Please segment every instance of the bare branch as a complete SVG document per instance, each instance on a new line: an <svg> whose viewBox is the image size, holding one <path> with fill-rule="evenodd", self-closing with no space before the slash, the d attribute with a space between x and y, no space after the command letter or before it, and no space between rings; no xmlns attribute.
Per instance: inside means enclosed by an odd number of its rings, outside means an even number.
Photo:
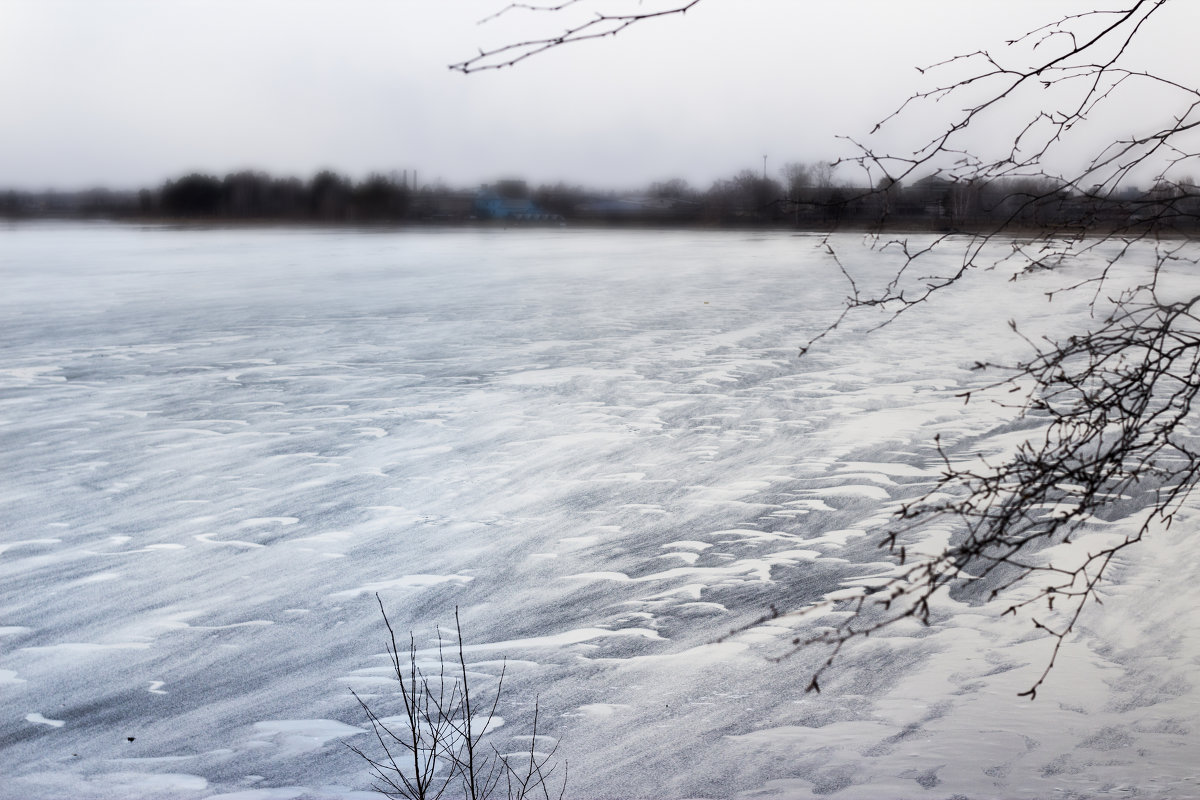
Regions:
<svg viewBox="0 0 1200 800"><path fill-rule="evenodd" d="M486 756L482 741L493 725L503 690L505 669L502 665L490 707L480 726L476 724L472 703L474 697L465 658L465 646L457 607L455 613L459 677L452 681L448 679L440 629L438 635L439 674L434 682L419 669L415 641L411 635L407 659L400 659L395 633L380 599L375 595L389 636L387 652L399 689L404 711L401 723L389 727L370 705L352 691L353 695L367 716L383 756L377 757L354 745L347 745L350 750L367 762L376 780L375 791L387 797L402 800L438 800L457 779L463 797L472 800L488 800L498 788L501 778L507 778L508 800L522 800L539 791L549 800L549 780L558 766L547 766L557 751L557 744L547 755L536 752L540 706L535 700L533 726L528 765L523 772L491 745L492 756ZM559 800L566 793L566 765Z"/></svg>
<svg viewBox="0 0 1200 800"><path fill-rule="evenodd" d="M517 42L486 50L482 50L475 56L450 65L450 69L464 73L500 69L511 66L532 57L563 45L615 36L634 25L648 20L686 14L689 10L699 4L702 0L690 0L669 8L655 11L620 14L608 14L597 12L591 18L569 27L560 34ZM512 3L480 22L487 22L513 10L558 12L574 5L582 0L567 0L558 4L542 5L523 3Z"/></svg>

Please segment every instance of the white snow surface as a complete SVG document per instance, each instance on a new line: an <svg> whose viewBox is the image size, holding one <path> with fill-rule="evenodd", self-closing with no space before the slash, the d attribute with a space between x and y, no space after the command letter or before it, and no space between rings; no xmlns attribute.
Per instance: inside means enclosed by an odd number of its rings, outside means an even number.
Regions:
<svg viewBox="0 0 1200 800"><path fill-rule="evenodd" d="M1023 353L1006 320L1036 331L1087 324L1081 298L1044 298L1065 276L983 272L890 327L865 336L880 317L861 314L801 359L797 348L835 316L846 286L818 236L743 232L229 230L70 224L14 224L0 233L0 798L363 798L371 796L368 769L344 744L372 744L352 688L386 717L397 713L375 592L402 638L411 630L427 670L459 607L473 684L486 696L506 669L493 744L503 753L528 747L535 696L540 708L538 737L558 742L573 798L1200 797L1200 642L1193 509L1123 557L1034 703L1016 697L1041 674L1052 644L1001 609L943 597L931 627L903 626L849 648L815 695L803 690L823 651L790 652L792 639L822 620L791 613L886 577L894 566L875 546L891 512L937 480L934 436L963 459L1012 447L1010 411L955 395L988 382L970 364ZM853 236L834 237L839 255L869 283L896 263ZM944 524L926 530L911 552L931 552L955 534ZM1132 516L1096 524L1097 536L1138 524ZM785 616L753 626L771 603ZM954 269L953 246L931 265Z"/></svg>

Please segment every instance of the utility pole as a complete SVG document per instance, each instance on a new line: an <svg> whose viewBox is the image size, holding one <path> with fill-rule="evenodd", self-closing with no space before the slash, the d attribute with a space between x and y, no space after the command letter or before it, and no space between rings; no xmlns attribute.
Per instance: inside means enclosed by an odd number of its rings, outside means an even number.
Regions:
<svg viewBox="0 0 1200 800"><path fill-rule="evenodd" d="M767 179L767 156L765 153L763 156L763 177L764 183Z"/></svg>

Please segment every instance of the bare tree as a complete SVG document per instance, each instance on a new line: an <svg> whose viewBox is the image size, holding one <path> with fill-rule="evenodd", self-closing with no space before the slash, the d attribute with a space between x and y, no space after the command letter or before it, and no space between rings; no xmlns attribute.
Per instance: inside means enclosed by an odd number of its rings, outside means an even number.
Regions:
<svg viewBox="0 0 1200 800"><path fill-rule="evenodd" d="M356 693L351 691L369 720L382 755L373 755L354 745L346 745L356 754L368 762L377 781L376 790L384 796L406 800L438 800L450 786L455 775L454 754L458 751L453 741L454 719L441 712L459 692L459 686L450 682L445 671L446 660L441 656L439 638L438 676L426 676L419 668L415 641L411 635L406 657L402 657L393 627L377 594L376 598L388 633L387 652L402 702L403 715L394 720L384 719Z"/></svg>
<svg viewBox="0 0 1200 800"><path fill-rule="evenodd" d="M813 185L813 169L809 164L798 162L788 162L781 168L780 173L783 179L790 198L798 197L799 191Z"/></svg>
<svg viewBox="0 0 1200 800"><path fill-rule="evenodd" d="M951 185L952 220L971 227L936 237L881 236L878 244L900 254L891 280L880 290L867 290L844 268L850 294L842 314L807 350L860 308L882 309L894 320L979 270L1005 263L1019 271L1062 269L1063 285L1048 295L1088 291L1090 316L1067 338L1029 341L1031 355L1015 364L977 363L977 369L999 372L996 383L1020 390L1017 411L1036 431L1002 463L965 468L955 454L943 451L942 478L927 496L903 507L881 541L903 568L885 586L864 588L840 608L851 612L833 626L793 642L798 647L827 644L832 651L809 685L818 691L820 678L846 643L907 618L929 622L934 596L952 586L982 588L981 601L1003 603L1007 613L1045 608L1033 622L1055 642L1044 671L1024 694L1033 698L1117 555L1171 523L1200 478L1200 447L1193 407L1200 392L1200 296L1166 298L1160 285L1168 270L1200 261L1190 238L1200 227L1200 191L1186 175L1200 158L1200 92L1195 76L1168 75L1153 59L1155 32L1188 26L1187 5L1179 0L1123 0L1123 6L1068 15L1006 42L1002 49L973 51L921 70L934 84L906 100L865 138L851 138L858 154L841 162L863 170L887 222L888 196L902 184L930 177ZM1095 518L1132 503L1144 509L1143 521L1130 534L1069 561L1044 555L1054 545L1070 542ZM942 552L910 561L907 546L915 530L950 518L957 533ZM455 67L476 69L480 59L520 52L500 67L589 34L587 27L485 54ZM914 148L888 149L874 142L899 126L919 129L928 119L938 126ZM954 246L962 256L948 272L926 271L931 251ZM988 185L1009 187L983 217L971 221L968 211L985 200ZM1101 266L1079 277L1065 277L1068 265L1097 259ZM641 19L617 16L616 33ZM685 12L694 2L658 14ZM1131 119L1129 105L1147 112Z"/></svg>
<svg viewBox="0 0 1200 800"><path fill-rule="evenodd" d="M399 651L395 631L377 594L377 602L388 634L387 649L391 670L398 686L403 714L382 718L376 708L352 692L369 720L380 752L372 753L354 745L346 746L370 765L377 793L395 800L438 800L445 795L466 800L488 800L499 791L506 800L551 799L550 784L558 765L552 763L558 744L547 753L537 751L540 708L535 700L529 750L516 753L502 753L493 745L484 746L485 737L493 727L503 691L505 671L502 667L491 701L480 705L478 693L469 679L462 630L457 608L455 618L457 674L447 672L447 660L438 630L437 676L427 675L418 665L418 652L411 632L406 656ZM562 800L566 787L566 766L557 800Z"/></svg>
<svg viewBox="0 0 1200 800"><path fill-rule="evenodd" d="M1033 355L1014 364L977 363L1026 399L1016 409L1037 431L1001 464L966 467L945 452L941 480L925 498L904 507L881 543L906 567L888 585L850 601L853 615L798 644L828 643L833 651L809 687L818 690L820 675L845 643L908 617L928 622L935 593L950 585L982 584L984 600L1005 603L1005 613L1045 607L1032 623L1055 641L1045 669L1023 694L1034 698L1068 637L1118 554L1172 521L1200 477L1200 457L1192 408L1200 388L1200 296L1167 300L1159 289L1166 269L1200 259L1186 234L1197 222L1196 191L1178 175L1200 156L1193 130L1200 125L1200 89L1140 66L1134 45L1184 7L1173 0L1134 0L1125 7L1066 16L1008 42L1002 52L976 51L933 66L926 74L951 73L950 81L911 97L875 130L923 115L935 104L962 109L918 149L897 155L875 151L868 140L858 141L859 155L848 160L885 185L931 173L964 188L1019 178L1025 188L1007 196L1011 207L982 227L929 242L893 236L882 243L903 254L894 277L881 292L860 292L852 279L846 312L866 307L886 309L895 319L981 268L1006 262L1024 271L1065 268L1082 258L1099 259L1100 267L1048 294L1088 290L1092 317L1072 336L1029 343ZM1132 534L1066 562L1040 555L1053 545L1071 542L1093 519L1131 501L1148 511ZM1075 171L1056 169L1064 154L1084 152L1098 124L1141 93L1172 101L1131 135L1105 139ZM948 517L956 523L957 535L942 553L909 563L905 546L908 533ZM946 274L918 273L935 245L954 244L963 256ZM979 128L1000 126L1007 134L991 155L971 149ZM1030 229L1025 211L1054 201L1054 221ZM1126 191L1137 180L1150 179L1161 188L1146 194ZM1117 283L1118 264L1122 275L1137 275L1130 284ZM1003 257L990 256L997 243L1006 245Z"/></svg>
<svg viewBox="0 0 1200 800"><path fill-rule="evenodd" d="M817 187L826 189L833 186L833 178L837 165L830 162L817 162L812 165L811 172L813 184Z"/></svg>

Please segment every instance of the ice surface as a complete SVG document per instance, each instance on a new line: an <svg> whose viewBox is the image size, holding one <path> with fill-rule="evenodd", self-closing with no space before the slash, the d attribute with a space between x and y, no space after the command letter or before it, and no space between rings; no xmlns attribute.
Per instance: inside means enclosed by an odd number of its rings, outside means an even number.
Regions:
<svg viewBox="0 0 1200 800"><path fill-rule="evenodd" d="M503 753L527 747L536 696L540 733L570 762L572 798L1197 796L1200 640L1190 621L1198 599L1191 510L1118 563L1102 609L1090 611L1035 704L1014 697L1037 678L1051 647L1022 620L946 598L929 629L902 626L850 649L816 695L803 692L820 652L790 653L794 637L842 612L807 618L791 613L891 573L875 544L893 509L929 488L940 473L935 434L955 458L994 457L1021 439L1002 407L955 396L988 380L969 365L1023 352L1005 323L1014 316L1030 331L1061 329L1085 318L1067 297L1048 305L1042 292L1061 276L984 273L892 327L864 338L879 319L866 313L800 360L797 348L831 319L846 289L816 236L714 232L196 230L36 223L0 229L0 798L367 798L370 774L344 745L369 728L350 689L395 715L376 592L402 638L410 631L428 669L460 608L472 681L486 694L505 670L504 728L488 735ZM835 240L843 260L869 281L891 263L850 236ZM954 533L943 525L914 536L909 552L934 551ZM1138 519L1132 516L1095 525L1095 535L1119 535ZM783 616L756 625L772 604Z"/></svg>

